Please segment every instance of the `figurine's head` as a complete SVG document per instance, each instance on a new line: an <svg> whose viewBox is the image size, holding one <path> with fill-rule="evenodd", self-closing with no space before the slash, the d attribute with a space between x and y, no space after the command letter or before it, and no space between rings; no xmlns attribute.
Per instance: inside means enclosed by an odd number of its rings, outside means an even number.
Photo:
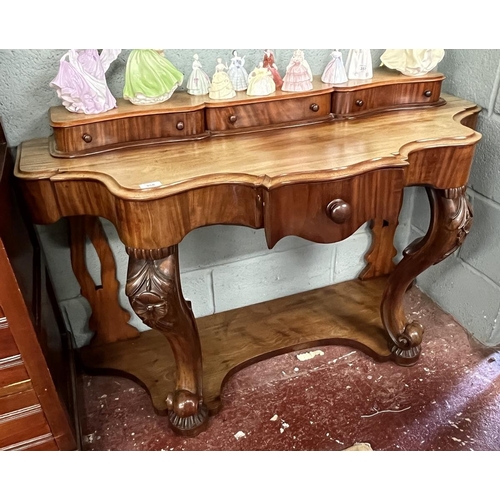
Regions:
<svg viewBox="0 0 500 500"><path fill-rule="evenodd" d="M233 56L237 57L237 55L238 55L236 50L233 50L232 53Z"/></svg>
<svg viewBox="0 0 500 500"><path fill-rule="evenodd" d="M220 58L217 58L217 62L218 64L222 63L222 58L218 57Z"/></svg>
<svg viewBox="0 0 500 500"><path fill-rule="evenodd" d="M198 60L199 58L198 54L194 54L193 57L193 59Z"/></svg>

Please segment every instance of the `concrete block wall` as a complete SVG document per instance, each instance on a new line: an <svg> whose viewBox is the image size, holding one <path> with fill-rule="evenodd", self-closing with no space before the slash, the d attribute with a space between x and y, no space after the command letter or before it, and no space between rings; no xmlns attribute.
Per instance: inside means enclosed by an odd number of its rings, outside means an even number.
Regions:
<svg viewBox="0 0 500 500"><path fill-rule="evenodd" d="M468 187L468 194L474 210L474 222L470 233L460 250L441 263L428 270L417 279L418 286L451 314L481 342L489 346L500 346L500 99L498 91L500 80L500 50L453 50L447 52L439 68L446 76L443 91L474 101L483 108L478 121L478 131L484 136L477 147ZM418 187L415 191L413 213L411 219L411 239L423 235L428 226L429 212L427 198L423 189Z"/></svg>
<svg viewBox="0 0 500 500"><path fill-rule="evenodd" d="M371 236L365 225L355 234L342 242L330 245L315 244L296 237L287 237L280 241L272 251L267 249L263 231L240 227L216 226L197 229L188 235L180 245L181 278L184 294L192 302L195 315L199 317L355 278L364 267L363 255L370 246ZM59 104L54 91L47 86L57 72L58 62L64 51L50 50L0 50L0 114L5 125L8 141L14 146L27 139L49 135L51 131L47 117L48 107ZM87 325L90 312L89 304L80 294L80 288L72 272L68 247L66 221L60 221L55 224L38 228L56 290L57 297L68 323L81 346L92 337ZM124 292L127 263L127 256L112 224L103 219L102 221L118 266L117 277L121 284L120 303L131 312L131 324L143 331L145 327L132 311ZM229 59L231 49L166 50L167 57L185 73L189 74L193 53L197 52L209 74L215 58L220 55ZM396 246L400 252L407 244L411 228L410 217L413 206L414 188L405 192L405 200L396 237ZM108 81L113 94L119 98L122 94L124 68L128 51L124 51L110 70ZM320 74L329 59L330 48L304 51L314 74ZM87 264L94 279L98 284L100 266L93 247L89 244L87 248ZM262 49L238 49L239 53L246 55L247 68L251 69L262 57ZM278 66L283 71L294 49L276 49L275 53ZM378 66L382 50L372 50L373 64Z"/></svg>

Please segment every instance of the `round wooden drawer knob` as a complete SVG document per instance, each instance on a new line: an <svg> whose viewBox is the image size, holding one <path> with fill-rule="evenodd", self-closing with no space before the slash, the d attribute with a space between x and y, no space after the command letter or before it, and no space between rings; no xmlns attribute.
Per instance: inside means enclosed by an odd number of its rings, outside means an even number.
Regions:
<svg viewBox="0 0 500 500"><path fill-rule="evenodd" d="M92 141L92 136L89 134L86 133L82 135L82 140L83 138L84 142L89 143Z"/></svg>
<svg viewBox="0 0 500 500"><path fill-rule="evenodd" d="M432 96L432 92L431 90L427 90L424 92L424 96L426 97L430 97Z"/></svg>
<svg viewBox="0 0 500 500"><path fill-rule="evenodd" d="M229 122L234 124L237 120L237 116L235 115L231 115L229 118Z"/></svg>
<svg viewBox="0 0 500 500"><path fill-rule="evenodd" d="M319 110L319 105L315 103L314 103L310 105L310 109L314 112L320 111Z"/></svg>
<svg viewBox="0 0 500 500"><path fill-rule="evenodd" d="M341 199L337 199L330 202L327 206L326 210L327 214L334 223L340 224L344 223L350 219L352 214L352 210L350 205Z"/></svg>
<svg viewBox="0 0 500 500"><path fill-rule="evenodd" d="M180 121L176 124L176 128L180 131L184 129L184 123L181 121Z"/></svg>
<svg viewBox="0 0 500 500"><path fill-rule="evenodd" d="M364 102L362 99L357 99L359 100L356 100L355 104L360 107L363 106Z"/></svg>

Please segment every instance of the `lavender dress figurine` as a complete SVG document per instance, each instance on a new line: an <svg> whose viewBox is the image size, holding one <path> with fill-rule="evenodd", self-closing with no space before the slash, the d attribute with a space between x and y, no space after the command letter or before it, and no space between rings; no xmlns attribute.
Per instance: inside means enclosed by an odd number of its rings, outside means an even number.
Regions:
<svg viewBox="0 0 500 500"><path fill-rule="evenodd" d="M105 74L110 65L117 57L122 49L103 49L100 55L97 49L70 49L60 60L59 72L54 79L50 82L50 86L55 89L64 106L71 112L90 114L96 114L103 113L116 107L116 100L111 93L107 85Z"/></svg>
<svg viewBox="0 0 500 500"><path fill-rule="evenodd" d="M228 75L234 87L235 91L242 91L247 89L248 85L248 73L244 67L245 61L245 56L242 57L238 56L237 51L233 49L231 62L228 71Z"/></svg>
<svg viewBox="0 0 500 500"><path fill-rule="evenodd" d="M338 49L334 49L331 54L332 59L326 66L321 78L322 82L329 84L338 84L347 82L348 80L342 58L342 54Z"/></svg>

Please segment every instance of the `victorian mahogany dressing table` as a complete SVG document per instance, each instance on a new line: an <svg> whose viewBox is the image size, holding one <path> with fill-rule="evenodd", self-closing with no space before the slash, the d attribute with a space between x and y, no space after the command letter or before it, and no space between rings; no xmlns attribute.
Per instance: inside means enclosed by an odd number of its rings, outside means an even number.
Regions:
<svg viewBox="0 0 500 500"><path fill-rule="evenodd" d="M417 362L424 329L419 323L406 319L402 304L405 291L417 275L458 249L468 232L473 217L465 193L475 146L481 135L473 130L480 109L472 103L441 93L442 74L434 73L416 79L388 70L377 70L372 80L354 81L332 87L315 80L312 91L299 94L279 92L267 97L251 98L243 94L224 102L180 93L161 105L140 108L119 100L118 109L98 116L73 115L61 107L50 110L54 137L28 141L19 148L16 173L35 224L47 224L69 216L73 269L93 310L90 326L97 334L82 353L86 367L129 374L148 389L157 412L166 414L176 432L193 435L205 428L209 415L219 410L221 385L236 369L273 354L329 343L354 345L381 361L390 359L404 366ZM289 234L320 243L333 243L348 237L368 220L374 237L361 279L195 320L190 303L183 298L180 282L177 244L194 228L214 224L232 224L264 229L269 248ZM410 244L397 266L392 262L396 254L393 241L405 186L425 185L431 205L431 222L426 236ZM98 217L112 220L129 256L126 291L135 312L151 330L141 334L127 323L130 315L118 305L115 263ZM95 284L85 266L85 239L91 240L101 261L101 284Z"/></svg>

